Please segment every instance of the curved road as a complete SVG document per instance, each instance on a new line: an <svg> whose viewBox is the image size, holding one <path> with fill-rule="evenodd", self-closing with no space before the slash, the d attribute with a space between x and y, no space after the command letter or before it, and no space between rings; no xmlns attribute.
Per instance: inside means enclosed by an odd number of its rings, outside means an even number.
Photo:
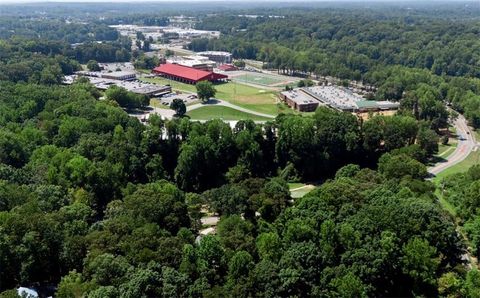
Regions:
<svg viewBox="0 0 480 298"><path fill-rule="evenodd" d="M188 112L200 108L208 106L222 106L227 107L246 113L266 118L274 119L275 117L274 115L257 112L255 111L238 106L223 100L215 99L210 101L206 103L198 103L191 105L186 106ZM175 113L172 109L164 109L155 107L151 107L152 111L149 113L154 113L160 115L164 119L172 119ZM255 121L256 123L260 123L265 121ZM146 115L141 115L138 117L143 117ZM229 120L225 122L230 122Z"/></svg>
<svg viewBox="0 0 480 298"><path fill-rule="evenodd" d="M468 126L466 120L463 115L458 115L457 119L455 120L453 124L456 129L459 140L458 144L454 152L447 157L446 156L446 160L438 163L432 167L429 168L428 171L433 177L448 168L453 166L464 160L472 151L476 150L477 144L472 132Z"/></svg>
<svg viewBox="0 0 480 298"><path fill-rule="evenodd" d="M187 106L187 112L196 109L207 106L213 106L215 105L227 107L246 113L262 117L274 119L275 117L274 115L268 114L258 112L241 107L220 99L215 99L205 103L199 103Z"/></svg>

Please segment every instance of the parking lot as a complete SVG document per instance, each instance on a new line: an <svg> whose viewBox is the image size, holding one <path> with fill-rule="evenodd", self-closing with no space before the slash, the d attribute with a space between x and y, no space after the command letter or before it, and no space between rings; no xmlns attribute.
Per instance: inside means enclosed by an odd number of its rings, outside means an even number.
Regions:
<svg viewBox="0 0 480 298"><path fill-rule="evenodd" d="M171 106L170 105L174 99L178 98L182 100L187 105L192 104L198 101L197 95L190 93L183 93L177 94L173 92L165 95L159 98L158 98L162 105L169 106Z"/></svg>

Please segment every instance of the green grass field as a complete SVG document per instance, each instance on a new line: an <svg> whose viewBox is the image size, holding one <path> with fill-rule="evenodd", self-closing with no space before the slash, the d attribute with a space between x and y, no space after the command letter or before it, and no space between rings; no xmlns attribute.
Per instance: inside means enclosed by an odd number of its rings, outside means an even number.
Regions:
<svg viewBox="0 0 480 298"><path fill-rule="evenodd" d="M244 75L242 75L231 78L236 81L255 84L269 86L275 84L279 84L285 81L283 78L279 78L272 76L268 76L263 74L257 73L247 73Z"/></svg>
<svg viewBox="0 0 480 298"><path fill-rule="evenodd" d="M244 120L248 119L256 121L266 121L273 120L270 118L266 118L236 110L232 108L228 107L220 106L206 106L191 111L186 114L191 117L192 120L208 120L218 118L225 120Z"/></svg>

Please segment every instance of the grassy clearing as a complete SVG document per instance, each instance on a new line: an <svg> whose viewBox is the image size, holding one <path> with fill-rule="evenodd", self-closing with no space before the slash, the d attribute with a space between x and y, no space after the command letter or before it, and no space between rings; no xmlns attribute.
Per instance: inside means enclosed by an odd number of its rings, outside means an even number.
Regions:
<svg viewBox="0 0 480 298"><path fill-rule="evenodd" d="M303 185L305 186L301 188L296 190L290 191L291 193L291 197L295 199L296 198L300 198L304 196L316 188L314 185ZM289 189L293 189L295 188L291 188Z"/></svg>
<svg viewBox="0 0 480 298"><path fill-rule="evenodd" d="M305 186L306 184L299 182L290 182L292 183L288 183L289 188L290 190L301 187Z"/></svg>
<svg viewBox="0 0 480 298"><path fill-rule="evenodd" d="M208 120L218 118L225 120L243 120L250 119L256 121L268 121L273 119L263 117L240 111L234 109L229 107L219 106L205 106L191 111L186 114L194 120Z"/></svg>
<svg viewBox="0 0 480 298"><path fill-rule="evenodd" d="M296 182L292 182L294 183L288 183L292 198L300 198L302 197L316 188L314 185Z"/></svg>
<svg viewBox="0 0 480 298"><path fill-rule="evenodd" d="M471 166L475 165L480 163L480 151L473 151L475 152L471 152L467 158L461 162L445 170L437 175L433 180L437 185L443 179L448 176L453 174L466 172Z"/></svg>

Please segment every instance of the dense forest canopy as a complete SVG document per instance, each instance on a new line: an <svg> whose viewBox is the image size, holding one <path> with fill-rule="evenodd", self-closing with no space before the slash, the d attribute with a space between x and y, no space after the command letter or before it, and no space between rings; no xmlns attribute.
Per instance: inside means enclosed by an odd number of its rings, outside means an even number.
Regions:
<svg viewBox="0 0 480 298"><path fill-rule="evenodd" d="M439 12L399 11L355 10L336 9L326 9L285 11L281 18L264 16L252 17L221 13L203 18L196 26L201 29L220 30L223 34L220 39L195 39L187 46L194 51L213 50L230 50L236 58L261 60L265 63L264 67L288 74L324 76L355 80L378 87L375 97L380 100L402 100L413 108L419 100L432 102L433 98L453 105L456 110L465 114L473 127L479 128L480 91L479 87L480 69L480 23L478 18L455 18L463 14L459 11L453 12L450 17L438 18ZM424 82L433 88L429 99L421 98L425 96Z"/></svg>
<svg viewBox="0 0 480 298"><path fill-rule="evenodd" d="M274 9L261 2L239 10L211 3L195 13L198 3L181 12L198 17L197 28L222 30L223 36L216 40L194 40L189 47L196 49L232 50L236 58L261 59L270 67L292 74L328 76L360 80L376 86L375 98L400 101L401 107L396 116L375 116L368 120L322 107L310 115L282 114L270 122L239 121L234 127L218 119L200 123L184 117L166 121L153 114L145 124L130 115L118 105L127 100L127 107L145 106L145 99L113 87L103 95L84 79L69 86L60 85L63 77L88 62L131 61L138 64L144 56L131 51L131 40L121 37L106 24L129 22L148 25L163 25L177 4L119 5L112 11L112 4L86 5L74 3L0 6L0 32L0 297L16 297L15 287L24 286L50 290L57 297L351 297L414 296L475 297L480 291L480 272L468 269L465 257L467 247L454 219L440 206L433 183L428 180L427 164L438 149L438 133L448 126L447 103L467 117L473 126L480 127L480 88L478 56L478 8L467 9L464 4L439 5L433 12L431 4L418 5L409 11L404 4L377 4L369 8L357 3L348 9L332 4L280 4ZM479 168L474 166L466 173L446 180L441 187L446 200L453 205L478 257L479 247ZM315 181L321 185L302 198L291 198L288 182ZM201 218L207 210L220 216L215 235L200 236ZM243 14L273 15L282 18L245 18Z"/></svg>

